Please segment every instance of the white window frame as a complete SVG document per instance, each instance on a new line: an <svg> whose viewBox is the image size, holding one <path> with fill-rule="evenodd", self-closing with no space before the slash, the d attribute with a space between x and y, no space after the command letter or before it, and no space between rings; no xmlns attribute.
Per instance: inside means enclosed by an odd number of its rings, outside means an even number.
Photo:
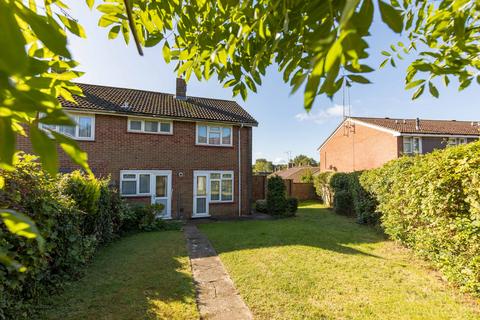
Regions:
<svg viewBox="0 0 480 320"><path fill-rule="evenodd" d="M84 141L94 141L95 139L95 114L83 113L68 113L68 115L75 123L75 134L76 135L72 136L65 134L64 135L71 138L75 140ZM89 137L79 137L79 131L80 129L78 124L80 116L81 117L91 118L91 136ZM63 134L63 133L60 132L60 127L63 125L48 125L40 122L39 124L39 128L43 130L48 132L48 129L44 128L44 126L48 126L50 130ZM41 115L41 117L43 116L45 115Z"/></svg>
<svg viewBox="0 0 480 320"><path fill-rule="evenodd" d="M168 135L172 135L173 133L173 121L153 118L128 117L127 124L127 132L132 133L140 133L153 134ZM157 122L158 124L158 131L156 132L145 131L145 121ZM130 128L130 125L131 121L140 121L141 123L141 129L139 130L135 130ZM168 132L160 131L162 122L163 123L168 123L170 126L170 131Z"/></svg>
<svg viewBox="0 0 480 320"><path fill-rule="evenodd" d="M449 147L457 146L459 145L466 144L468 143L467 138L463 137L447 137L446 140L446 146Z"/></svg>
<svg viewBox="0 0 480 320"><path fill-rule="evenodd" d="M233 145L233 126L231 125L214 124L208 123L196 123L196 130L195 141L196 145L208 146L221 147L232 147ZM212 127L219 127L220 129L220 144L211 144L209 141L210 131ZM208 142L204 143L199 142L199 127L202 127L200 126L205 126L207 130L207 141ZM223 141L223 129L226 128L230 129L230 141L228 144L224 144Z"/></svg>
<svg viewBox="0 0 480 320"><path fill-rule="evenodd" d="M210 171L209 175L208 175L209 197L209 202L212 203L230 203L234 202L234 175L233 171ZM223 200L222 197L222 193L223 181L229 181L231 180L232 182L232 199L228 200ZM211 187L212 181L219 181L219 200L213 200L212 197L212 191ZM220 178L219 179L215 178L211 178L211 174L220 174ZM225 174L231 174L231 178L223 178L224 173Z"/></svg>
<svg viewBox="0 0 480 320"><path fill-rule="evenodd" d="M152 196L154 193L154 186L155 182L153 178L156 175L171 175L171 170L120 170L120 184L119 182L120 195L123 197L143 197ZM122 181L136 181L136 194L124 194L122 188ZM150 175L150 181L149 192L145 193L140 193L140 175ZM123 176L128 174L129 175L135 175L135 178L133 180L132 178L124 179Z"/></svg>
<svg viewBox="0 0 480 320"><path fill-rule="evenodd" d="M418 154L422 154L422 138L417 136L404 136L403 139L403 154L411 155ZM406 152L405 149L406 140L407 138L410 142L411 148L411 152ZM418 139L418 143L419 149L417 153L414 149L414 139Z"/></svg>

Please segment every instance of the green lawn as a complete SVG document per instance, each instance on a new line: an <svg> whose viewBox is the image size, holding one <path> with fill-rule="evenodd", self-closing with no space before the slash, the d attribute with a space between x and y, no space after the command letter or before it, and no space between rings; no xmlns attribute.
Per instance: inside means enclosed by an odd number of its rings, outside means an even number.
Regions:
<svg viewBox="0 0 480 320"><path fill-rule="evenodd" d="M318 204L301 207L296 218L271 221L220 222L200 225L201 229L209 238L220 255L222 261L228 270L237 288L257 319L476 319L480 318L478 301L464 296L441 280L438 274L428 269L424 263L413 257L409 251L384 238L369 227L358 225L352 220L332 213Z"/></svg>
<svg viewBox="0 0 480 320"><path fill-rule="evenodd" d="M43 307L46 311L39 315L41 319L171 319L198 319L193 282L183 234L177 231L167 231L136 234L122 239L102 250L87 269L85 277L78 281L70 283L63 294L50 297L48 303Z"/></svg>

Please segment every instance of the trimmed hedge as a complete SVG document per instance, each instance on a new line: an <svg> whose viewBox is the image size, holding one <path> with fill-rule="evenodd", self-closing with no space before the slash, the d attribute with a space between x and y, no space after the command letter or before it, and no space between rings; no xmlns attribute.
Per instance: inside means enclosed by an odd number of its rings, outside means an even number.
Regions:
<svg viewBox="0 0 480 320"><path fill-rule="evenodd" d="M44 252L40 252L35 240L17 236L9 233L4 225L0 223L0 249L28 269L23 273L0 263L0 319L24 319L31 318L36 304L41 296L56 292L66 280L75 278L81 275L84 264L91 260L100 245L108 243L123 233L129 231L166 229L179 227L154 218L154 212L160 208L148 206L133 210L121 199L117 191L108 187L109 179L100 180L88 177L79 172L53 177L44 172L38 162L36 157L22 154L16 162L14 171L0 171L6 184L0 191L0 207L14 209L32 217L45 240Z"/></svg>
<svg viewBox="0 0 480 320"><path fill-rule="evenodd" d="M275 175L275 176L268 178L267 184L267 188L266 209L267 213L274 215L287 216L294 216L297 210L298 206L298 200L295 198L286 198L286 189L285 184L283 180L280 176ZM260 202L260 209L263 210L262 206L263 202ZM257 200L257 212L259 203Z"/></svg>
<svg viewBox="0 0 480 320"><path fill-rule="evenodd" d="M348 216L355 216L360 224L361 223L376 225L379 221L379 214L375 212L376 202L374 198L362 186L359 181L362 172L343 173L329 172L325 172L316 176L314 184L317 193L322 199L325 204L333 207L336 213Z"/></svg>
<svg viewBox="0 0 480 320"><path fill-rule="evenodd" d="M462 289L480 296L480 142L445 149L421 156L401 158L390 162L380 168L363 173L359 183L377 198L379 211L382 212L381 221L386 233L412 249L421 256L429 260L450 280L460 285Z"/></svg>

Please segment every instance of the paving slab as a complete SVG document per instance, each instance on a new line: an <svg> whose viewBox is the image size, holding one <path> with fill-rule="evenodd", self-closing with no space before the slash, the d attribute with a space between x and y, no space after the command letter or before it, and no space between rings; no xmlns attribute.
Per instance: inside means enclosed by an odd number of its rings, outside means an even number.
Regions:
<svg viewBox="0 0 480 320"><path fill-rule="evenodd" d="M236 290L232 281L215 250L206 236L200 232L195 224L189 223L184 227L184 231L196 289L197 304L201 319L228 320L246 320L253 319L253 315Z"/></svg>

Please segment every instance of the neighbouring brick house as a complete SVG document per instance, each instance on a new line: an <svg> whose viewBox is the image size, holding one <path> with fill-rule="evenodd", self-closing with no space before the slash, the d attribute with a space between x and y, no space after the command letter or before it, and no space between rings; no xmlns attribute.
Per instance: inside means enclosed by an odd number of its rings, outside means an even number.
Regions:
<svg viewBox="0 0 480 320"><path fill-rule="evenodd" d="M336 129L321 145L318 149L320 160L320 171L329 171L350 172L378 167L390 160L395 159L403 155L423 154L450 146L467 143L478 140L480 136L480 123L469 121L442 120L405 119L354 117L349 117L344 119Z"/></svg>
<svg viewBox="0 0 480 320"><path fill-rule="evenodd" d="M234 101L186 96L186 85L184 79L177 79L176 95L156 92L85 84L79 84L85 96L75 96L78 105L62 100L62 105L75 120L77 126L51 126L50 128L74 137L88 154L90 167L96 176L110 176L113 184L118 187L122 196L132 201L163 204L165 208L162 213L164 218L190 218L226 215L232 216L250 214L252 183L252 127L257 126L256 120ZM60 154L60 171L67 172L77 168L66 155ZM19 137L19 148L29 152L31 148L28 139Z"/></svg>

